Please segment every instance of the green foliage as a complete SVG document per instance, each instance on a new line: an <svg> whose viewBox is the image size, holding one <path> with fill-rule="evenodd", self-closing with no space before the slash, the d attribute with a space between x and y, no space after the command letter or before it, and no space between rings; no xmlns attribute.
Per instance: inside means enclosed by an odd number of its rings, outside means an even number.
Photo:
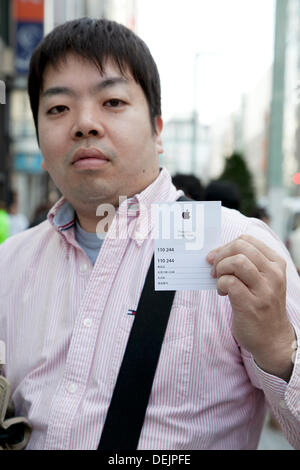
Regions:
<svg viewBox="0 0 300 470"><path fill-rule="evenodd" d="M241 196L241 206L240 210L244 215L250 216L256 205L256 200L252 174L249 170L245 161L242 154L235 152L225 160L225 165L224 170L218 179L223 180L230 181L236 184L239 189Z"/></svg>

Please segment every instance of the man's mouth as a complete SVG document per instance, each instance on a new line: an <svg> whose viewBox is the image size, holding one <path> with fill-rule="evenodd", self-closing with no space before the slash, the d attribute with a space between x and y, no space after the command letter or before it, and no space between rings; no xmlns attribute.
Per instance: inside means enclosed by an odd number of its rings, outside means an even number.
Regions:
<svg viewBox="0 0 300 470"><path fill-rule="evenodd" d="M94 170L100 169L109 162L109 158L108 158L99 150L95 148L84 149L80 148L82 149L77 150L74 155L72 161L72 165L77 169L85 169L83 170L89 169Z"/></svg>

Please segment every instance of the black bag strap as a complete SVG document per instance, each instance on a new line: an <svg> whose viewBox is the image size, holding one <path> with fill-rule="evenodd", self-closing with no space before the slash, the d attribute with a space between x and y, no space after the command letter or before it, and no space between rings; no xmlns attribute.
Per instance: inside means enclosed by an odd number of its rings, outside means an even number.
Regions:
<svg viewBox="0 0 300 470"><path fill-rule="evenodd" d="M154 256L153 256L144 285L123 359L98 447L98 450L114 451L136 450L144 420L162 344L174 298L176 291L154 291ZM189 200L184 195L177 201L184 201Z"/></svg>

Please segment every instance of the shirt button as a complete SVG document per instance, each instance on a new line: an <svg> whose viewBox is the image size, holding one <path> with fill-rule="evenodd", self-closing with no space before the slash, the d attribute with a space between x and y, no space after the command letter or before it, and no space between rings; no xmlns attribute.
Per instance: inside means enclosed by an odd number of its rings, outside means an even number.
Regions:
<svg viewBox="0 0 300 470"><path fill-rule="evenodd" d="M82 264L80 267L80 272L82 272L82 273L87 271L88 269L88 265L86 264Z"/></svg>
<svg viewBox="0 0 300 470"><path fill-rule="evenodd" d="M84 319L83 323L85 327L90 328L92 325L92 320L89 318L85 318L87 319Z"/></svg>
<svg viewBox="0 0 300 470"><path fill-rule="evenodd" d="M67 388L68 392L72 394L76 393L77 389L78 388L76 384L72 383L70 384L69 384Z"/></svg>

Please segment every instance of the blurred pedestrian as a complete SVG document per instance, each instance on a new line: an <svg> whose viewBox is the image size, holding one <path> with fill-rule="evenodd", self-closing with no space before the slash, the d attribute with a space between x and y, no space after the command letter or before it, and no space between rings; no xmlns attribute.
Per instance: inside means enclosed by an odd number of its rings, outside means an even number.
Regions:
<svg viewBox="0 0 300 470"><path fill-rule="evenodd" d="M48 203L45 203L40 205L35 209L34 214L30 223L29 228L31 228L43 222L47 219L47 215L51 207L50 206Z"/></svg>
<svg viewBox="0 0 300 470"><path fill-rule="evenodd" d="M271 219L270 221L270 216L268 212L265 208L260 206L256 206L252 212L250 216L258 219L261 220L268 225L270 225Z"/></svg>
<svg viewBox="0 0 300 470"><path fill-rule="evenodd" d="M29 228L35 227L35 226L40 224L46 220L47 218L48 213L53 205L60 199L61 195L58 191L57 189L53 189L48 195L48 200L42 203L38 206L36 207L30 223Z"/></svg>
<svg viewBox="0 0 300 470"><path fill-rule="evenodd" d="M221 201L223 207L226 207L232 209L239 210L241 206L241 195L239 190L237 186L233 182L222 180L216 180L209 183L206 187L204 191L204 199L207 201Z"/></svg>
<svg viewBox="0 0 300 470"><path fill-rule="evenodd" d="M300 226L297 227L297 228L292 231L289 237L289 250L296 267L299 274L300 276Z"/></svg>
<svg viewBox="0 0 300 470"><path fill-rule="evenodd" d="M204 198L204 189L200 179L195 176L196 175L190 174L181 174L177 173L172 177L172 181L175 186L178 190L183 190L186 196L191 199L197 201L202 201Z"/></svg>
<svg viewBox="0 0 300 470"><path fill-rule="evenodd" d="M0 244L4 242L10 235L10 222L8 214L5 208L6 207L3 201L0 201Z"/></svg>
<svg viewBox="0 0 300 470"><path fill-rule="evenodd" d="M19 212L19 204L18 195L17 191L13 190L9 190L8 195L7 208L10 221L10 237L25 230L29 227L29 222L26 216Z"/></svg>
<svg viewBox="0 0 300 470"><path fill-rule="evenodd" d="M52 206L59 200L61 195L59 194L58 190L54 189L49 193L48 197L48 201L42 203L38 206L36 208L32 217L29 228L31 228L43 222L47 219L47 216Z"/></svg>
<svg viewBox="0 0 300 470"><path fill-rule="evenodd" d="M160 167L162 121L160 80L157 67L146 44L126 27L108 20L83 18L60 25L43 39L31 58L28 87L37 135L43 158L43 168L48 171L63 196L49 212L47 221L7 241L0 247L1 291L0 338L6 343L8 360L4 370L11 381L16 408L23 411L34 425L28 449L96 449L103 431L128 340L139 313L140 298L147 274L154 255L153 230L150 214L154 202L173 203L180 197L166 168ZM295 398L300 395L300 354L293 363L294 343L300 332L299 302L300 284L289 257L282 244L265 224L222 207L222 245L209 253L206 259L211 268L204 275L215 277L217 289L193 291L183 289L175 293L156 371L148 405L142 417L138 444L129 449L254 449L258 444L267 402L279 417L284 431L294 446L300 447L299 407ZM156 340L146 326L134 346L143 359L151 355ZM152 301L158 294L151 288L146 297L150 318L162 318L169 313L165 304L152 310ZM134 389L121 397L134 408L140 398L138 386L145 383L142 376L133 382ZM134 415L124 405L120 414L131 424ZM132 435L126 428L121 437L126 438ZM114 215L108 221L105 214L108 210ZM145 346L146 354L140 354L140 345ZM111 447L117 450L115 438Z"/></svg>

